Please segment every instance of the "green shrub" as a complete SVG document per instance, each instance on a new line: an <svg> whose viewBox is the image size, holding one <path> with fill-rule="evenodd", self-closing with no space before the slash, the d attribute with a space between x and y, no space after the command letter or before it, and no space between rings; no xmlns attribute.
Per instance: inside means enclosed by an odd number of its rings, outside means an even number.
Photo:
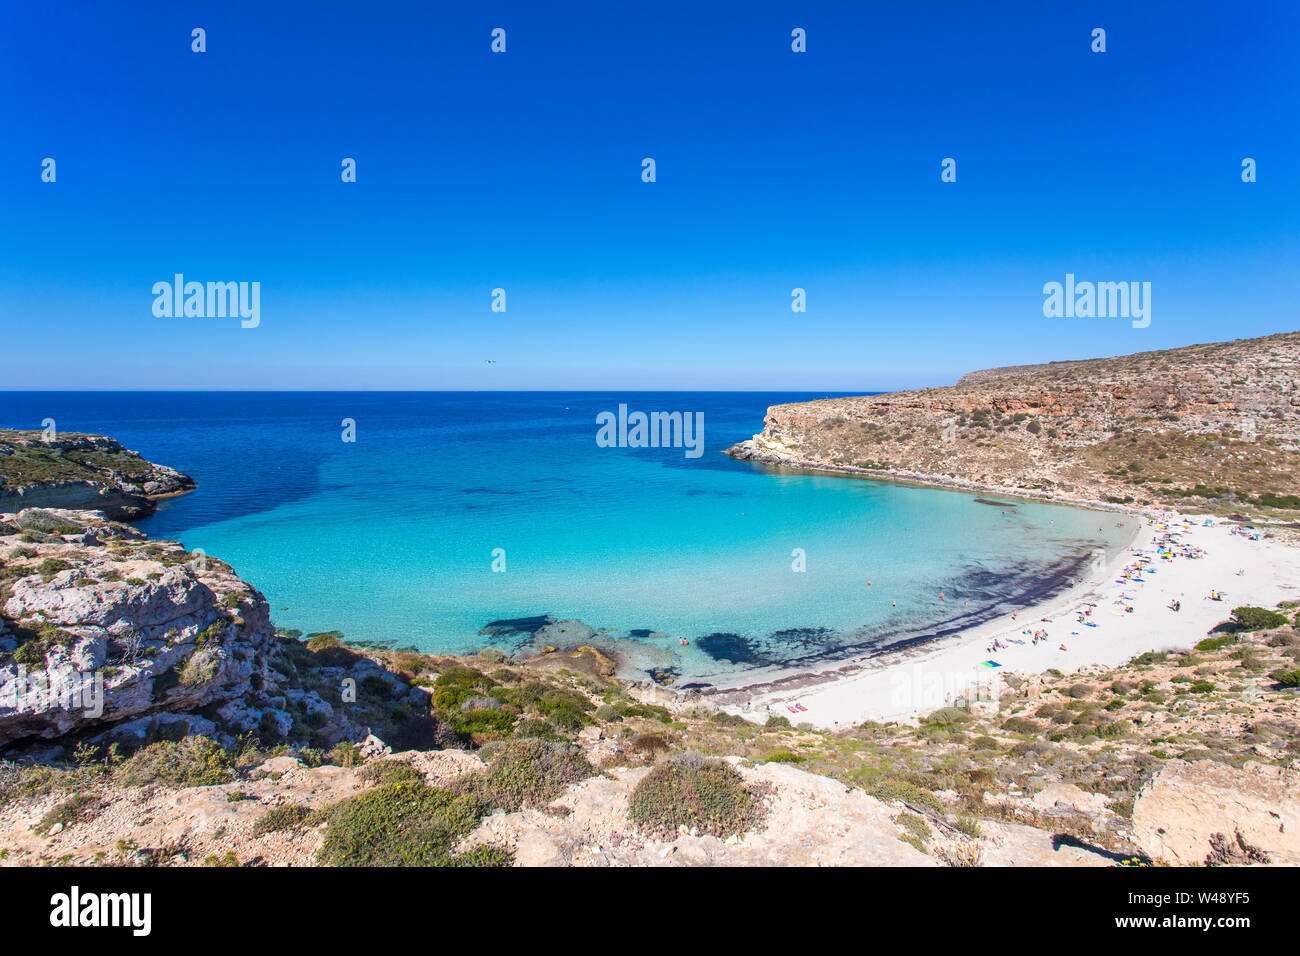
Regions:
<svg viewBox="0 0 1300 956"><path fill-rule="evenodd" d="M1100 739L1112 740L1127 737L1132 731L1132 724L1125 720L1120 720L1101 724L1095 728L1094 732Z"/></svg>
<svg viewBox="0 0 1300 956"><path fill-rule="evenodd" d="M399 783L405 783L410 784L423 782L423 776L406 761L390 759L370 762L361 770L359 776L366 782L381 786Z"/></svg>
<svg viewBox="0 0 1300 956"><path fill-rule="evenodd" d="M971 721L973 717L969 712L963 709L949 706L937 710L925 716L922 720L922 724L944 727L949 727L966 723Z"/></svg>
<svg viewBox="0 0 1300 956"><path fill-rule="evenodd" d="M113 771L114 781L125 787L155 785L183 788L216 785L229 782L233 779L233 762L231 756L212 739L188 735L178 742L162 741L144 747Z"/></svg>
<svg viewBox="0 0 1300 956"><path fill-rule="evenodd" d="M727 764L693 755L684 755L657 765L646 774L633 790L629 803L628 818L647 832L666 839L674 838L682 825L722 839L757 828L762 819L762 807L757 794L746 786L742 776Z"/></svg>
<svg viewBox="0 0 1300 956"><path fill-rule="evenodd" d="M329 866L450 866L460 862L453 851L456 842L476 827L485 807L476 797L418 784L396 783L377 788L344 800L321 812L326 824L326 835L317 859ZM470 855L469 863L482 866L481 856Z"/></svg>
<svg viewBox="0 0 1300 956"><path fill-rule="evenodd" d="M1276 628L1289 623L1287 617L1277 612L1263 608L1250 606L1241 606L1233 609L1232 614L1236 628L1241 631L1252 631Z"/></svg>
<svg viewBox="0 0 1300 956"><path fill-rule="evenodd" d="M672 713L665 708L657 705L641 703L616 704L617 709L623 717L641 718L658 721L662 723L670 723L673 718Z"/></svg>
<svg viewBox="0 0 1300 956"><path fill-rule="evenodd" d="M928 840L932 835L932 830L924 818L910 813L903 813L895 822L920 840Z"/></svg>
<svg viewBox="0 0 1300 956"><path fill-rule="evenodd" d="M29 668L35 668L44 667L46 659L47 649L45 643L39 640L29 640L22 643L12 654L15 662Z"/></svg>
<svg viewBox="0 0 1300 956"><path fill-rule="evenodd" d="M748 722L743 717L724 711L717 711L709 715L709 722L726 727L744 727Z"/></svg>
<svg viewBox="0 0 1300 956"><path fill-rule="evenodd" d="M671 748L667 739L659 734L640 734L632 742L633 751L650 759L657 759L661 756L667 754Z"/></svg>
<svg viewBox="0 0 1300 956"><path fill-rule="evenodd" d="M473 696L484 696L497 685L485 675L471 668L461 665L451 667L436 678L432 695L432 705L439 709L458 709L463 700Z"/></svg>
<svg viewBox="0 0 1300 956"><path fill-rule="evenodd" d="M254 826L253 831L255 835L263 835L284 830L298 828L311 814L309 808L299 805L287 804L272 808L258 819Z"/></svg>
<svg viewBox="0 0 1300 956"><path fill-rule="evenodd" d="M100 800L91 794L79 793L61 802L45 814L31 829L44 834L57 824L67 827L75 823L93 820L98 814L102 806Z"/></svg>
<svg viewBox="0 0 1300 956"><path fill-rule="evenodd" d="M792 725L787 717L779 715L772 715L767 718L764 727L768 729L789 729Z"/></svg>
<svg viewBox="0 0 1300 956"><path fill-rule="evenodd" d="M454 710L437 712L439 719L449 726L454 733L467 742L480 746L491 741L501 740L511 735L515 724L515 715L505 710L484 708L468 711Z"/></svg>
<svg viewBox="0 0 1300 956"><path fill-rule="evenodd" d="M18 801L34 797L41 797L78 790L89 782L85 771L64 769L46 764L17 765L0 759L0 810Z"/></svg>
<svg viewBox="0 0 1300 956"><path fill-rule="evenodd" d="M1288 494L1278 494L1271 492L1267 492L1260 494L1255 501L1262 506L1292 510L1300 510L1300 495Z"/></svg>
<svg viewBox="0 0 1300 956"><path fill-rule="evenodd" d="M568 739L562 734L548 721L538 718L520 720L514 727L513 736L520 739L527 738L552 741L562 741Z"/></svg>
<svg viewBox="0 0 1300 956"><path fill-rule="evenodd" d="M215 677L220 663L199 651L187 658L179 673L179 683L186 686L204 683Z"/></svg>
<svg viewBox="0 0 1300 956"><path fill-rule="evenodd" d="M1280 669L1273 672L1269 675L1271 679L1275 681L1283 687L1292 688L1300 687L1300 668L1293 668L1289 669Z"/></svg>
<svg viewBox="0 0 1300 956"><path fill-rule="evenodd" d="M943 806L935 794L919 786L896 777L883 777L869 783L865 788L866 792L877 799L887 802L896 801L929 809L937 813L943 813Z"/></svg>
<svg viewBox="0 0 1300 956"><path fill-rule="evenodd" d="M15 533L19 530L54 535L76 534L84 530L81 526L70 522L58 515L42 509L30 509L22 512L16 519L16 525L10 533Z"/></svg>
<svg viewBox="0 0 1300 956"><path fill-rule="evenodd" d="M51 581L56 574L62 571L71 569L73 565L66 561L54 558L46 558L40 564L37 569L45 582Z"/></svg>
<svg viewBox="0 0 1300 956"><path fill-rule="evenodd" d="M516 720L515 714L499 708L481 708L465 710L460 706L471 698L488 696L490 691L501 700L511 702L510 694L518 691L497 691L497 684L489 677L469 667L458 665L448 669L435 680L431 693L431 704L437 717L463 740L479 745L510 736Z"/></svg>
<svg viewBox="0 0 1300 956"><path fill-rule="evenodd" d="M343 647L342 632L338 631L329 631L325 632L315 632L308 635L305 645L308 650L314 653L329 649Z"/></svg>
<svg viewBox="0 0 1300 956"><path fill-rule="evenodd" d="M12 628L20 642L13 655L16 662L28 667L44 667L48 653L56 646L70 648L76 639L73 635L48 622L37 621L15 624Z"/></svg>
<svg viewBox="0 0 1300 956"><path fill-rule="evenodd" d="M537 704L537 708L551 723L564 730L576 731L593 722L587 713L595 709L595 705L583 694L558 688L550 688L541 697Z"/></svg>
<svg viewBox="0 0 1300 956"><path fill-rule="evenodd" d="M457 855L454 859L454 866L462 868L481 868L510 866L513 861L513 854L503 847L486 845L479 845Z"/></svg>
<svg viewBox="0 0 1300 956"><path fill-rule="evenodd" d="M358 766L362 761L359 745L353 742L344 741L335 745L328 755L329 762L335 765L346 768Z"/></svg>
<svg viewBox="0 0 1300 956"><path fill-rule="evenodd" d="M547 804L561 795L568 786L592 776L597 772L586 759L581 749L568 743L535 739L516 739L493 745L487 771L463 779L461 789L474 794L488 806L513 811L527 807Z"/></svg>
<svg viewBox="0 0 1300 956"><path fill-rule="evenodd" d="M195 647L201 649L211 644L221 644L229 622L224 620L217 620L207 627L195 638Z"/></svg>
<svg viewBox="0 0 1300 956"><path fill-rule="evenodd" d="M1217 651L1237 643L1238 639L1235 635L1221 635L1223 636L1207 638L1199 642L1195 646L1195 650L1205 652Z"/></svg>
<svg viewBox="0 0 1300 956"><path fill-rule="evenodd" d="M771 763L801 763L806 761L807 757L787 750L774 752L766 756L765 761Z"/></svg>
<svg viewBox="0 0 1300 956"><path fill-rule="evenodd" d="M1036 722L1023 717L1014 716L1006 719L1001 725L1001 729L1007 733L1030 734L1034 734L1040 729L1040 725Z"/></svg>

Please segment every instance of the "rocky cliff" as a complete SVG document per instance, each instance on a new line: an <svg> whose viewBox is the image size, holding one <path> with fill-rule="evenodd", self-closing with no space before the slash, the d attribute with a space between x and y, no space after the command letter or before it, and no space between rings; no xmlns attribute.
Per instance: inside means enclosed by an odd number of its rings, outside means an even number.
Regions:
<svg viewBox="0 0 1300 956"><path fill-rule="evenodd" d="M760 433L728 450L733 457L769 464L820 468L1068 500L1166 506L1186 499L1265 511L1300 508L1300 332L1111 358L996 369L969 373L951 387L771 406Z"/></svg>
<svg viewBox="0 0 1300 956"><path fill-rule="evenodd" d="M342 740L360 741L375 727L392 728L391 711L396 703L427 711L428 692L412 687L359 654L343 651L320 661L295 640L275 634L265 599L222 561L186 550L176 542L150 541L130 526L108 521L100 512L28 509L16 514L0 514L0 750L52 741L65 750L72 742L141 742L163 732L205 734L228 745L242 735L328 747ZM353 688L371 681L349 711L331 704L350 680Z"/></svg>
<svg viewBox="0 0 1300 956"><path fill-rule="evenodd" d="M32 507L100 510L113 520L132 520L152 512L155 499L182 493L195 488L193 479L171 468L150 463L112 438L70 433L48 438L41 432L0 429L0 510L13 512Z"/></svg>
<svg viewBox="0 0 1300 956"><path fill-rule="evenodd" d="M175 543L149 543L135 529L107 521L99 512L29 509L0 518L0 727L0 746L29 737L53 738L135 717L183 713L252 695L266 686L266 654L275 636L265 601L223 562L189 554Z"/></svg>

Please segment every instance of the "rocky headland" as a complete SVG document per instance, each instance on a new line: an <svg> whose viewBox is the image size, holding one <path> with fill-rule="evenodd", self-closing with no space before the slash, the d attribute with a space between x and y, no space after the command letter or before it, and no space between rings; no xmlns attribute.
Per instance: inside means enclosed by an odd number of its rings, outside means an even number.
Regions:
<svg viewBox="0 0 1300 956"><path fill-rule="evenodd" d="M827 470L1100 506L1173 507L1188 503L1225 513L1238 511L1282 517L1300 509L1300 332L1109 358L993 369L965 374L955 386L771 406L759 433L727 450L732 457L770 465Z"/></svg>
<svg viewBox="0 0 1300 956"><path fill-rule="evenodd" d="M153 512L155 500L187 492L196 486L192 478L168 467L148 462L136 452L125 449L118 441L102 436L68 433L50 437L41 432L0 429L0 511L16 512L25 508L97 509L113 520L134 520Z"/></svg>

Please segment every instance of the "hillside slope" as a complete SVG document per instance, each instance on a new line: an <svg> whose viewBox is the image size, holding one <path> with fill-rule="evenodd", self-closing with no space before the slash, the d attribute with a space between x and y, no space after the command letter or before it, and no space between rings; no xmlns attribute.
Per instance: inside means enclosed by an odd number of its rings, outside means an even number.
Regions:
<svg viewBox="0 0 1300 956"><path fill-rule="evenodd" d="M824 468L1067 500L1165 506L1189 498L1230 510L1300 509L1300 332L1286 334L1109 358L973 371L951 387L771 406L760 433L726 451L733 457L770 464Z"/></svg>

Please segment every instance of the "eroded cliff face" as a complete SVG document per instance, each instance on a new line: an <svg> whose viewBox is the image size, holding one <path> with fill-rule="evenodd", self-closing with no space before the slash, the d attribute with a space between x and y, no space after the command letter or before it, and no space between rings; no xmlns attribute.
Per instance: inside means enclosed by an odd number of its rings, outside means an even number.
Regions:
<svg viewBox="0 0 1300 956"><path fill-rule="evenodd" d="M192 478L166 466L153 464L113 439L101 436L68 433L51 438L40 432L0 430L0 511L17 512L27 508L53 508L99 510L113 520L132 520L153 511L153 499L183 493L196 487Z"/></svg>
<svg viewBox="0 0 1300 956"><path fill-rule="evenodd" d="M147 715L190 712L271 690L265 659L276 638L265 599L222 561L190 554L174 542L149 542L131 527L110 522L97 512L31 509L0 519L0 747L27 738L50 739Z"/></svg>
<svg viewBox="0 0 1300 956"><path fill-rule="evenodd" d="M152 541L129 525L107 520L102 512L28 508L20 513L0 513L0 755L43 758L57 752L67 756L77 744L100 747L117 743L128 749L165 737L201 734L230 749L251 735L265 743L330 749L340 742L362 742L373 730L400 741L436 739L439 727L429 716L429 693L362 654L342 647L330 634L317 635L314 651L291 634L276 633L265 598L223 562L170 541Z"/></svg>
<svg viewBox="0 0 1300 956"><path fill-rule="evenodd" d="M770 407L762 432L728 450L733 457L766 463L860 471L963 487L977 487L1065 499L1157 505L1193 498L1266 506L1300 490L1300 332L1114 358L972 372L950 387Z"/></svg>

